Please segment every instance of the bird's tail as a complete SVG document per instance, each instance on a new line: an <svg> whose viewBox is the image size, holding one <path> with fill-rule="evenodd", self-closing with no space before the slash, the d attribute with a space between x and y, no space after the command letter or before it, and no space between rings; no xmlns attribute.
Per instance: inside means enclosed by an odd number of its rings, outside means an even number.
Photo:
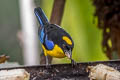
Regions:
<svg viewBox="0 0 120 80"><path fill-rule="evenodd" d="M35 7L34 12L41 26L43 26L49 23L47 18L45 14L41 8L39 7L37 8L36 9Z"/></svg>

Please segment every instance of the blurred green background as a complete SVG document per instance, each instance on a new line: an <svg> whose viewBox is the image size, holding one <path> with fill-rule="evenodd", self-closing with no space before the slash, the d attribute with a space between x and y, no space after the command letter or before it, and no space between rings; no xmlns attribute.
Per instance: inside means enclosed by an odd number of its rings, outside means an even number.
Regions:
<svg viewBox="0 0 120 80"><path fill-rule="evenodd" d="M19 45L18 38L17 40L17 35L18 29L19 31L21 26L20 24L19 9L19 5L18 0L0 0L0 55L5 54L9 56L10 56L10 60L8 61L15 62L19 62L21 64L23 63L22 54L22 50L20 46Z"/></svg>
<svg viewBox="0 0 120 80"><path fill-rule="evenodd" d="M93 61L104 60L108 60L108 59L104 53L102 51L101 41L102 39L102 31L97 28L97 21L95 17L94 16L94 11L95 9L92 4L92 0L66 0L66 4L65 6L64 13L61 26L71 35L75 43L75 46L73 52L73 57L77 62L86 61ZM22 54L22 50L16 36L19 29L20 31L20 20L19 5L18 0L0 0L0 55L4 53L10 56L10 60L8 61L16 61L20 63L21 64L23 64ZM44 11L48 17L49 20L50 18L51 12L54 0L44 0L38 1L40 0L35 0L36 5L42 7ZM56 59L56 57L53 61L53 63L64 63L69 62L69 60L65 58L66 59ZM95 22L95 23L92 22L96 21Z"/></svg>

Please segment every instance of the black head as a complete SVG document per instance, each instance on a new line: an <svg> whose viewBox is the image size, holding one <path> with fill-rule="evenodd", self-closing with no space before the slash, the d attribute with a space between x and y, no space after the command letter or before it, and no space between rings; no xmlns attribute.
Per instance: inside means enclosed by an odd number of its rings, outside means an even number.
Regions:
<svg viewBox="0 0 120 80"><path fill-rule="evenodd" d="M72 51L74 46L74 42L73 41L70 37L64 36L63 40L63 44L61 46L64 52L64 53L66 56L67 57L71 59L72 57Z"/></svg>

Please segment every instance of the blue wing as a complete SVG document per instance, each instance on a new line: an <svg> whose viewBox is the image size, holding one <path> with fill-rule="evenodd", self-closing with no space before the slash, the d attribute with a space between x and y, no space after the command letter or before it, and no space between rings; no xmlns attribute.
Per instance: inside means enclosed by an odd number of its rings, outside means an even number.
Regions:
<svg viewBox="0 0 120 80"><path fill-rule="evenodd" d="M43 40L45 35L44 30L44 29L43 27L40 31L39 29L39 33L37 34L39 34L40 42L43 43L45 41Z"/></svg>
<svg viewBox="0 0 120 80"><path fill-rule="evenodd" d="M47 35L45 36L44 29L45 28L42 28L39 33L40 42L43 44L44 43L45 43L45 47L46 46L48 50L52 50L54 48L54 44L53 41L49 40L48 39ZM45 38L45 42L44 40L44 36Z"/></svg>
<svg viewBox="0 0 120 80"><path fill-rule="evenodd" d="M45 44L48 50L52 50L54 48L54 44L53 41L49 40L48 39L46 34L45 43Z"/></svg>
<svg viewBox="0 0 120 80"><path fill-rule="evenodd" d="M52 50L54 47L54 45L53 41L49 40L48 39L47 35L45 36L44 27L44 25L49 24L48 20L44 13L42 9L38 7L39 8L35 8L34 11L37 18L39 22L42 27L39 31L40 42L43 44L45 42L45 47L46 46L48 50ZM45 38L45 40L44 42L44 36Z"/></svg>

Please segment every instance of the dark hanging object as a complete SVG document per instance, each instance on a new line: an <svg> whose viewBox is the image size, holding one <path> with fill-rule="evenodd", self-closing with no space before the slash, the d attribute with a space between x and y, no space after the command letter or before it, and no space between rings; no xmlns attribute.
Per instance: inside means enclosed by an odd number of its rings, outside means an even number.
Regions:
<svg viewBox="0 0 120 80"><path fill-rule="evenodd" d="M115 59L114 55L117 55L120 59L120 0L94 0L93 3L96 8L95 15L96 16L98 17L98 25L101 30L102 28L103 34L103 38L102 43L103 51L105 52L109 59Z"/></svg>

